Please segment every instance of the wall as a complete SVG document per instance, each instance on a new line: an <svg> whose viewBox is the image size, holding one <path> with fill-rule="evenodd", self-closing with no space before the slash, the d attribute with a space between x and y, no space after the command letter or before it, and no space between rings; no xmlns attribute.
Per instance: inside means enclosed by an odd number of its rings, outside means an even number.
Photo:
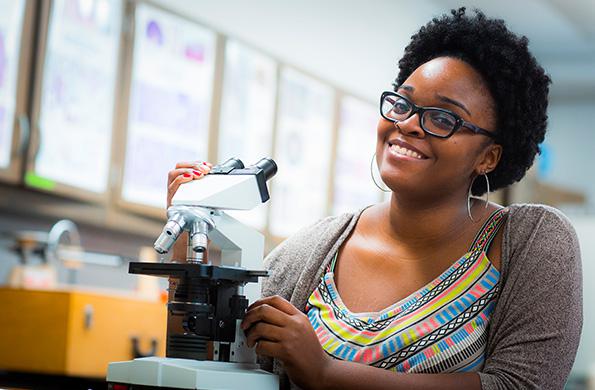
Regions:
<svg viewBox="0 0 595 390"><path fill-rule="evenodd" d="M595 307L592 303L595 293L595 284L591 281L595 279L595 239L595 216L570 216L578 235L581 247L581 251L583 267L583 276L584 322L581 342L573 370L573 374L578 375L585 375L590 374L595 380L595 331Z"/></svg>
<svg viewBox="0 0 595 390"><path fill-rule="evenodd" d="M587 195L591 207L595 206L595 156L593 152L595 147L595 98L584 98L553 100L549 113L549 127L545 144L551 152L550 163L551 167L542 178L547 181L565 187L583 192Z"/></svg>

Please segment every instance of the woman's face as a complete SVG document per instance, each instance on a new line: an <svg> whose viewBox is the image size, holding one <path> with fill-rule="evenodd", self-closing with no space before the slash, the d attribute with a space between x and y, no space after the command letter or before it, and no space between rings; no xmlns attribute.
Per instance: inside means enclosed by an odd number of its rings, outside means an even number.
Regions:
<svg viewBox="0 0 595 390"><path fill-rule="evenodd" d="M471 179L479 172L494 170L500 155L500 146L493 144L488 136L475 134L463 126L449 138L443 139L432 136L424 132L420 126L419 115L416 114L406 120L399 122L397 127L391 122L381 118L377 129L377 160L382 179L392 190L401 193L405 191L416 196L423 197L450 196L462 189L466 194ZM418 106L443 108L452 111L466 121L492 132L496 130L496 119L493 100L485 83L478 72L464 61L449 57L438 57L422 65L416 69L397 91ZM419 154L411 156L407 148Z"/></svg>

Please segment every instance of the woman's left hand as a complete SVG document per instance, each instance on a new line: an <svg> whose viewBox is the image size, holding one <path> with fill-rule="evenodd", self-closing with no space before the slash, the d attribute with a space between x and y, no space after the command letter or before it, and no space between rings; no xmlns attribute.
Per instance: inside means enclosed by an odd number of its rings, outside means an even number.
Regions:
<svg viewBox="0 0 595 390"><path fill-rule="evenodd" d="M256 354L272 357L281 360L289 376L293 382L304 388L316 388L322 385L325 371L332 359L323 350L316 334L307 316L286 300L279 296L273 296L259 300L250 306L240 327L246 331L248 347L256 346Z"/></svg>

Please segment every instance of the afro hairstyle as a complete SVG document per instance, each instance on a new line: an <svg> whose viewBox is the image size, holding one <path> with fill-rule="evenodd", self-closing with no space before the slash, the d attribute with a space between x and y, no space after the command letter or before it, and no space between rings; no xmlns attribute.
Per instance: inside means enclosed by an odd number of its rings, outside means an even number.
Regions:
<svg viewBox="0 0 595 390"><path fill-rule="evenodd" d="M480 10L474 10L474 15L468 15L464 7L432 20L411 37L411 41L405 49L404 55L399 62L399 73L394 86L399 86L421 65L435 58L445 56L461 59L478 71L487 85L496 105L497 137L496 142L502 146L502 155L497 167L488 174L491 190L502 188L520 180L533 163L536 154L540 152L539 145L544 139L547 122L548 93L551 80L528 49L528 39L524 36L520 37L509 31L503 20L487 18ZM475 180L471 190L473 195L479 196L487 191L485 180Z"/></svg>

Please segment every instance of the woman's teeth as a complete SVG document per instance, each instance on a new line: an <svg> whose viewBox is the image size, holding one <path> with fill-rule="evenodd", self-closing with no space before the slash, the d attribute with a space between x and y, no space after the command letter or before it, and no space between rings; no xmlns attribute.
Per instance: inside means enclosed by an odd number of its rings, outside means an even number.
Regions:
<svg viewBox="0 0 595 390"><path fill-rule="evenodd" d="M419 159L423 159L423 157L418 153L409 149L401 147L397 145L390 145L390 149L396 153L402 155Z"/></svg>

